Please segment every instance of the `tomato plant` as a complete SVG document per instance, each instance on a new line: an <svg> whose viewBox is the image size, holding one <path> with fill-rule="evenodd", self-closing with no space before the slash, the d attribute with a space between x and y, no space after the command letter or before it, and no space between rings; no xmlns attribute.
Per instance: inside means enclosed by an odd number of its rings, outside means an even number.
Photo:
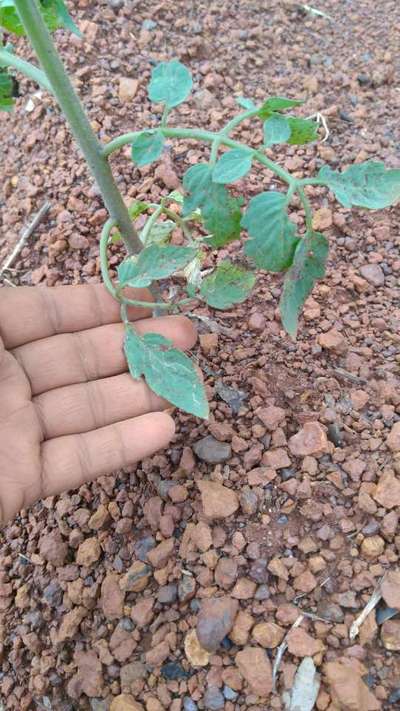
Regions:
<svg viewBox="0 0 400 711"><path fill-rule="evenodd" d="M105 286L119 302L126 331L124 348L130 371L134 378L144 377L152 390L177 406L199 417L208 417L208 406L203 385L193 362L164 338L156 334L139 335L129 321L127 307L143 303L128 297L128 287L153 287L157 279L175 278L174 297L167 301L157 300L151 305L155 312L174 311L204 302L216 309L227 309L245 300L255 285L257 269L284 273L280 305L282 324L290 336L296 336L301 309L317 280L324 277L328 252L328 241L324 235L314 230L307 186L318 185L328 188L342 206L375 209L387 208L400 198L400 170L392 170L373 160L353 165L340 173L325 165L314 177L298 179L294 177L266 155L266 149L278 144L302 145L318 140L318 123L310 118L301 118L293 113L304 102L286 97L269 97L260 106L241 96L236 100L242 110L217 132L194 128L169 127L168 122L171 111L189 98L193 80L188 69L176 59L161 63L154 68L148 88L149 101L164 105L159 126L122 135L102 146L97 139L55 49L49 31L60 27L79 33L62 0L0 0L0 23L7 32L28 36L43 69L18 58L9 47L0 48L0 109L9 111L14 103L12 69L22 72L54 94L98 184L110 216L103 229L100 241L101 268ZM176 191L161 199L160 204L137 202L127 209L113 179L107 158L114 152L129 144L133 162L142 167L162 158L166 139L200 140L210 146L209 160L188 167L183 177L183 193ZM248 202L232 194L230 186L250 172L254 164L271 170L281 184L281 189L260 192ZM245 235L243 248L249 267L245 269L223 258L212 271L203 269L205 257L212 250L216 250ZM232 138L232 134L241 122L249 119L262 122L264 139L261 147L246 145ZM124 242L128 254L118 267L118 279L113 283L108 265L108 246L111 240ZM305 226L301 235L290 215L290 205L296 195L304 211ZM145 212L148 219L140 232L135 228L135 220ZM183 245L171 244L171 234L180 229Z"/></svg>

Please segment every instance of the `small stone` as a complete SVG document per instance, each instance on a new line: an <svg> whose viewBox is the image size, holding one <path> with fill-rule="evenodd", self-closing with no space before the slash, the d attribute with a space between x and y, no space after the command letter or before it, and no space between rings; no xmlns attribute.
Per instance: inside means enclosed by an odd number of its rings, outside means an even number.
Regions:
<svg viewBox="0 0 400 711"><path fill-rule="evenodd" d="M62 603L63 595L63 591L61 587L57 581L51 581L46 587L43 591L43 597L46 603L51 607L59 607Z"/></svg>
<svg viewBox="0 0 400 711"><path fill-rule="evenodd" d="M201 646L208 651L214 652L222 641L229 633L232 629L238 608L238 601L226 596L225 596L218 598L211 598L203 600L198 618L197 627L197 636Z"/></svg>
<svg viewBox="0 0 400 711"><path fill-rule="evenodd" d="M337 661L325 664L324 669L327 679L331 696L334 703L333 708L344 709L352 711L379 711L381 704L369 690L362 677L367 671L356 659L349 659L343 658Z"/></svg>
<svg viewBox="0 0 400 711"><path fill-rule="evenodd" d="M213 711L218 711L225 708L225 699L221 691L217 687L213 686L209 686L206 691L203 698L204 706L206 710Z"/></svg>
<svg viewBox="0 0 400 711"><path fill-rule="evenodd" d="M240 495L240 505L244 514L250 515L248 516L253 515L257 512L258 508L258 498L256 493L251 490L246 491L242 491Z"/></svg>
<svg viewBox="0 0 400 711"><path fill-rule="evenodd" d="M302 593L308 593L315 589L317 585L317 581L314 575L308 570L307 570L295 578L293 584L294 589Z"/></svg>
<svg viewBox="0 0 400 711"><path fill-rule="evenodd" d="M344 619L344 615L343 611L340 606L327 600L323 600L318 604L317 611L318 615L331 621L337 623L341 623Z"/></svg>
<svg viewBox="0 0 400 711"><path fill-rule="evenodd" d="M379 556L383 553L385 546L385 541L379 536L374 535L364 539L361 545L361 553L365 556L369 558L375 558Z"/></svg>
<svg viewBox="0 0 400 711"><path fill-rule="evenodd" d="M64 642L68 639L72 639L75 635L78 629L80 624L87 613L86 608L82 607L74 607L72 610L65 614L61 623L57 636L57 642L60 643Z"/></svg>
<svg viewBox="0 0 400 711"><path fill-rule="evenodd" d="M296 434L289 439L289 448L291 453L295 456L300 457L311 456L318 457L329 451L329 446L325 430L319 422L314 421L305 423L302 429Z"/></svg>
<svg viewBox="0 0 400 711"><path fill-rule="evenodd" d="M102 504L101 504L95 512L90 518L88 522L88 528L95 530L99 530L107 524L111 519L107 508Z"/></svg>
<svg viewBox="0 0 400 711"><path fill-rule="evenodd" d="M217 333L207 333L205 334L200 334L199 337L200 346L203 352L207 355L212 354L210 353L215 353L218 347L218 341L219 341Z"/></svg>
<svg viewBox="0 0 400 711"><path fill-rule="evenodd" d="M201 460L211 464L216 464L226 462L231 456L231 445L225 442L221 442L213 437L211 434L194 443L193 449L198 458Z"/></svg>
<svg viewBox="0 0 400 711"><path fill-rule="evenodd" d="M121 101L126 102L132 101L136 95L139 85L138 80L126 77L121 77L119 81L119 87L118 94Z"/></svg>
<svg viewBox="0 0 400 711"><path fill-rule="evenodd" d="M386 509L391 509L400 506L400 482L391 471L386 471L380 475L376 489L372 495L375 500Z"/></svg>
<svg viewBox="0 0 400 711"><path fill-rule="evenodd" d="M172 190L177 190L180 186L180 181L178 176L173 168L172 163L168 160L164 159L163 162L158 165L155 171L155 176L160 179L167 189Z"/></svg>
<svg viewBox="0 0 400 711"><path fill-rule="evenodd" d="M175 541L171 538L163 541L149 552L147 557L151 565L156 568L163 568L167 563L173 554Z"/></svg>
<svg viewBox="0 0 400 711"><path fill-rule="evenodd" d="M251 565L249 573L249 577L257 583L262 584L267 583L269 578L267 566L267 558L257 558Z"/></svg>
<svg viewBox="0 0 400 711"><path fill-rule="evenodd" d="M270 649L276 648L282 641L285 633L284 629L278 625L272 622L263 622L265 623L260 623L255 626L252 631L252 637L255 641L258 644L265 648Z"/></svg>
<svg viewBox="0 0 400 711"><path fill-rule="evenodd" d="M196 589L196 582L194 577L187 575L183 575L178 585L178 598L180 602L185 603L192 599L194 597Z"/></svg>
<svg viewBox="0 0 400 711"><path fill-rule="evenodd" d="M142 628L150 624L154 616L153 608L155 600L151 597L147 598L144 598L138 602L132 607L131 612L131 617L137 627Z"/></svg>
<svg viewBox="0 0 400 711"><path fill-rule="evenodd" d="M82 235L74 233L68 237L68 243L71 249L76 250L80 250L80 249L84 250L88 249L90 243L88 239Z"/></svg>
<svg viewBox="0 0 400 711"><path fill-rule="evenodd" d="M381 639L383 644L385 648L391 651L400 651L400 620L396 619L391 619L384 622L381 627Z"/></svg>
<svg viewBox="0 0 400 711"><path fill-rule="evenodd" d="M197 636L196 629L192 629L185 637L184 646L186 656L192 667L200 667L207 666L211 656L211 652L208 651L201 646Z"/></svg>
<svg viewBox="0 0 400 711"><path fill-rule="evenodd" d="M205 480L199 480L197 484L200 491L204 513L207 518L214 519L221 519L226 518L233 514L239 507L239 500L237 494L232 490L216 482Z"/></svg>
<svg viewBox="0 0 400 711"><path fill-rule="evenodd" d="M248 324L249 329L257 332L261 332L265 329L266 320L264 315L258 312L252 313L249 319Z"/></svg>
<svg viewBox="0 0 400 711"><path fill-rule="evenodd" d="M185 696L183 700L183 711L198 711L198 707L196 703L189 697Z"/></svg>
<svg viewBox="0 0 400 711"><path fill-rule="evenodd" d="M164 640L148 651L145 656L146 665L147 664L153 667L158 667L166 660L170 653L170 650L168 642Z"/></svg>
<svg viewBox="0 0 400 711"><path fill-rule="evenodd" d="M274 406L270 406L265 408L259 408L256 412L257 417L261 420L268 430L274 431L284 422L286 413L284 409Z"/></svg>
<svg viewBox="0 0 400 711"><path fill-rule="evenodd" d="M383 598L388 606L400 610L400 569L388 571L381 585L381 590Z"/></svg>
<svg viewBox="0 0 400 711"><path fill-rule="evenodd" d="M230 640L235 644L239 646L243 646L247 644L250 632L254 624L254 619L247 611L239 610L235 620L234 625L229 635Z"/></svg>
<svg viewBox="0 0 400 711"><path fill-rule="evenodd" d="M202 552L206 552L212 545L212 532L210 527L206 522L200 521L193 529L191 536L191 540L195 545L198 550Z"/></svg>
<svg viewBox="0 0 400 711"><path fill-rule="evenodd" d="M319 231L323 231L330 228L333 224L332 211L328 208L323 207L316 210L313 216L312 225L314 230Z"/></svg>
<svg viewBox="0 0 400 711"><path fill-rule="evenodd" d="M177 599L177 585L173 583L160 587L157 594L157 599L159 603L164 604L173 604Z"/></svg>
<svg viewBox="0 0 400 711"><path fill-rule="evenodd" d="M41 537L39 544L39 556L56 567L62 566L65 562L68 552L68 545L63 539L59 530L55 530Z"/></svg>
<svg viewBox="0 0 400 711"><path fill-rule="evenodd" d="M329 331L320 335L318 338L318 342L321 347L327 350L342 354L347 351L347 343L346 339L342 333L341 333L334 328Z"/></svg>
<svg viewBox="0 0 400 711"><path fill-rule="evenodd" d="M95 651L93 649L86 652L80 651L76 651L74 655L74 660L77 665L77 676L78 682L83 693L92 698L98 696L100 696L103 689L104 683L102 671L102 665Z"/></svg>
<svg viewBox="0 0 400 711"><path fill-rule="evenodd" d="M134 697L129 694L124 694L124 693L115 697L111 703L110 707L110 711L144 711L143 705L135 701Z"/></svg>
<svg viewBox="0 0 400 711"><path fill-rule="evenodd" d="M104 579L101 588L100 605L102 608L104 616L108 619L118 619L123 616L124 596L119 584L119 576L109 572Z"/></svg>
<svg viewBox="0 0 400 711"><path fill-rule="evenodd" d="M256 583L252 580L248 578L243 577L238 579L231 593L232 597L239 600L248 600L253 598L257 587Z"/></svg>
<svg viewBox="0 0 400 711"><path fill-rule="evenodd" d="M385 276L383 271L381 267L377 264L368 264L360 267L360 274L367 282L373 286L378 287L383 286L385 282Z"/></svg>
<svg viewBox="0 0 400 711"><path fill-rule="evenodd" d="M321 640L312 638L303 628L296 628L289 631L287 638L288 648L290 653L298 657L314 656L324 650L324 646Z"/></svg>
<svg viewBox="0 0 400 711"><path fill-rule="evenodd" d="M400 420L393 425L390 433L387 438L386 443L389 449L393 452L400 452Z"/></svg>
<svg viewBox="0 0 400 711"><path fill-rule="evenodd" d="M237 577L238 571L238 566L236 562L231 558L224 557L220 559L217 564L214 575L216 584L224 589L227 589L232 586L235 582Z"/></svg>
<svg viewBox="0 0 400 711"><path fill-rule="evenodd" d="M77 552L76 557L76 564L83 566L88 567L98 561L101 554L101 548L98 539L94 537L91 537L84 540L80 545Z"/></svg>
<svg viewBox="0 0 400 711"><path fill-rule="evenodd" d="M272 469L277 470L285 468L290 467L291 461L288 456L286 450L282 448L275 449L269 450L263 454L263 464Z"/></svg>
<svg viewBox="0 0 400 711"><path fill-rule="evenodd" d="M369 397L368 393L362 390L359 389L351 391L350 396L353 408L358 411L362 410L366 405L368 403Z"/></svg>
<svg viewBox="0 0 400 711"><path fill-rule="evenodd" d="M268 569L272 574L281 579L288 582L288 570L280 558L275 558L270 561L268 565Z"/></svg>
<svg viewBox="0 0 400 711"><path fill-rule="evenodd" d="M272 673L271 664L264 649L260 647L246 647L236 654L235 662L240 672L250 687L252 692L262 697L268 697L272 690Z"/></svg>
<svg viewBox="0 0 400 711"><path fill-rule="evenodd" d="M128 569L127 573L121 578L120 585L121 589L125 592L141 592L148 586L152 573L150 566L141 561L135 561L132 566Z"/></svg>

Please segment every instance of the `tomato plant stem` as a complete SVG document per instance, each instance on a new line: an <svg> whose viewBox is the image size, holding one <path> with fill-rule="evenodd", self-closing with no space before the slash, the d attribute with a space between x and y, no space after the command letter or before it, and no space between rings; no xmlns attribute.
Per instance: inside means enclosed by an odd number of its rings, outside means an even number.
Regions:
<svg viewBox="0 0 400 711"><path fill-rule="evenodd" d="M124 202L115 182L109 165L101 145L91 127L89 120L79 99L71 83L45 24L36 0L15 0L15 5L28 37L47 78L52 91L60 106L75 138L95 179L111 218L116 222L129 253L138 253L142 248L142 244L134 227Z"/></svg>
<svg viewBox="0 0 400 711"><path fill-rule="evenodd" d="M226 135L204 130L194 129L161 127L153 130L161 132L166 138L182 138L214 143L218 138L218 144L238 149L249 150L249 147L237 141L231 139ZM253 150L253 155L255 159L267 167L285 182L290 185L297 184L297 180L290 175L287 171L265 156L261 151ZM103 155L107 157L124 146L133 142L140 132L130 132L122 135L111 141L103 147Z"/></svg>

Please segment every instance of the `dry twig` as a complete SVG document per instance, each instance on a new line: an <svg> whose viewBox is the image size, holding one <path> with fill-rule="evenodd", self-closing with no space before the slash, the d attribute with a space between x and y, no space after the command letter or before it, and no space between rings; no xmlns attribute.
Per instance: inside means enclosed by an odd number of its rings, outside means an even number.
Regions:
<svg viewBox="0 0 400 711"><path fill-rule="evenodd" d="M3 273L8 271L14 261L24 246L26 242L35 230L49 210L52 205L47 201L40 209L35 216L29 226L25 229L10 255L6 259L0 269L0 277L4 280Z"/></svg>

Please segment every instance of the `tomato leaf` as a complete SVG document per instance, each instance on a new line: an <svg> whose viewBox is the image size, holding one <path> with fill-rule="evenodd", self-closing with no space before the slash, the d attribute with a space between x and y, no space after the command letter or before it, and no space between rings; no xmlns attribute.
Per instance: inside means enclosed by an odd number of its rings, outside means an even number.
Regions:
<svg viewBox="0 0 400 711"><path fill-rule="evenodd" d="M294 145L302 145L318 139L318 124L313 120L294 117L288 117L287 120L290 130L290 136L287 143Z"/></svg>
<svg viewBox="0 0 400 711"><path fill-rule="evenodd" d="M248 173L251 168L252 160L252 154L248 151L241 149L234 149L223 154L216 164L213 171L212 176L212 182L224 184L233 182L239 179Z"/></svg>
<svg viewBox="0 0 400 711"><path fill-rule="evenodd" d="M255 283L255 275L251 272L233 264L225 259L211 274L204 278L201 284L200 293L208 304L214 308L221 309L225 309L229 308L234 304L243 302L247 298Z"/></svg>
<svg viewBox="0 0 400 711"><path fill-rule="evenodd" d="M252 259L259 268L276 272L283 271L291 266L298 239L295 235L295 225L289 220L286 208L286 196L281 193L271 191L261 193L252 199L242 220L242 226L248 231L250 238L245 244L244 251L246 255Z"/></svg>
<svg viewBox="0 0 400 711"><path fill-rule="evenodd" d="M193 85L191 74L187 68L177 60L173 60L169 62L163 62L159 64L153 69L150 83L148 89L148 94L151 101L157 103L164 103L168 108L172 108L185 101L191 91Z"/></svg>
<svg viewBox="0 0 400 711"><path fill-rule="evenodd" d="M151 244L150 246L143 249L138 256L131 256L125 259L118 267L118 279L122 287L129 286L138 288L148 286L155 280L167 277L186 266L197 254L196 248L174 246L172 245L162 246L155 244Z"/></svg>
<svg viewBox="0 0 400 711"><path fill-rule="evenodd" d="M162 153L165 141L163 134L159 131L143 131L135 137L131 147L131 156L133 161L139 166L144 166L158 159L161 154Z"/></svg>
<svg viewBox="0 0 400 711"><path fill-rule="evenodd" d="M280 111L295 107L302 105L305 101L291 99L284 97L271 97L266 100L260 108L258 114L259 117L263 119L268 118L272 113L276 111Z"/></svg>
<svg viewBox="0 0 400 711"><path fill-rule="evenodd" d="M282 294L280 301L280 310L283 325L288 334L295 338L297 334L299 313L306 299L311 292L317 280L325 275L325 266L329 248L328 242L324 235L316 232L305 238L299 240L295 253L292 267L288 271L285 277Z"/></svg>
<svg viewBox="0 0 400 711"><path fill-rule="evenodd" d="M337 172L326 166L322 167L317 177L331 189L340 203L345 207L358 206L373 209L379 209L387 207L400 200L400 169L386 169L383 163L374 161L368 161L363 163L355 164L342 173Z"/></svg>
<svg viewBox="0 0 400 711"><path fill-rule="evenodd" d="M264 145L267 146L286 142L289 138L291 134L291 129L287 118L278 114L274 114L267 119L264 123L263 129L264 131Z"/></svg>
<svg viewBox="0 0 400 711"><path fill-rule="evenodd" d="M172 346L172 342L160 335L151 333L141 336L128 324L125 333L124 349L131 375L135 379L144 376L148 386L157 394L181 409L200 418L208 418L209 410L204 386L193 363L187 355Z"/></svg>

